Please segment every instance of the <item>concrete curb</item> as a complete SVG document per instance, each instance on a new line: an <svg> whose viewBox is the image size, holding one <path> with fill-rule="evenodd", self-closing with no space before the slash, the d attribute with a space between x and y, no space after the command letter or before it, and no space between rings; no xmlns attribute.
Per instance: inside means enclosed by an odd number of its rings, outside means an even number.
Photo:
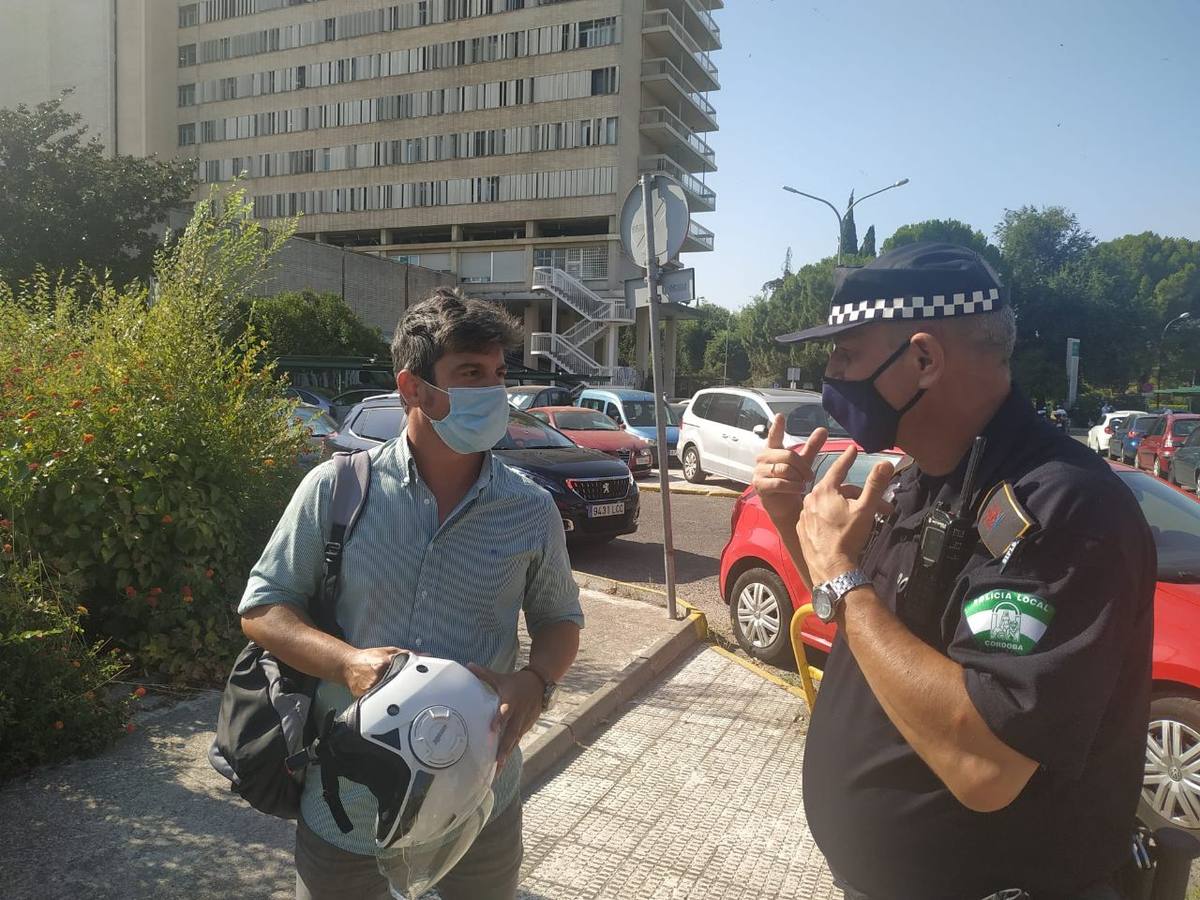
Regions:
<svg viewBox="0 0 1200 900"><path fill-rule="evenodd" d="M737 497L742 493L729 488L715 486L707 487L699 485L673 483L668 490L673 494L683 494L716 497ZM660 493L660 487L657 480L650 482L638 482L640 492L649 492Z"/></svg>
<svg viewBox="0 0 1200 900"><path fill-rule="evenodd" d="M634 697L688 651L704 642L707 636L705 614L682 602L681 606L689 611L685 618L672 624L667 634L635 657L613 678L591 693L576 710L542 734L525 750L521 789L525 790L537 781L571 750L600 725L614 716L618 709ZM584 587L590 586L592 577L576 573L576 580Z"/></svg>

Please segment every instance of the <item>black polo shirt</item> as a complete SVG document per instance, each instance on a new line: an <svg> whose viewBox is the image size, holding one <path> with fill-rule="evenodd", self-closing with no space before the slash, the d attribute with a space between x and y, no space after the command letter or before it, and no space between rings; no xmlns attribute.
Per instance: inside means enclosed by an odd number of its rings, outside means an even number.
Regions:
<svg viewBox="0 0 1200 900"><path fill-rule="evenodd" d="M1040 525L1004 566L980 543L934 619L932 643L963 667L966 690L983 719L1002 741L1041 765L1021 793L1005 810L976 813L961 805L894 728L841 636L832 647L807 740L804 770L804 800L809 826L835 873L874 900L971 900L1008 887L1025 888L1036 899L1066 897L1106 877L1130 858L1131 834L1142 776L1149 700L1156 554L1150 531L1131 492L1097 455L1037 417L1029 402L1014 390L984 431L987 441L974 492L978 498L1003 480L1012 483L1018 501ZM908 467L894 481L896 511L865 551L862 566L881 600L904 621L907 579L912 573L925 513L937 502L956 500L966 465L965 458L954 473L937 479ZM1006 639L988 640L991 626Z"/></svg>

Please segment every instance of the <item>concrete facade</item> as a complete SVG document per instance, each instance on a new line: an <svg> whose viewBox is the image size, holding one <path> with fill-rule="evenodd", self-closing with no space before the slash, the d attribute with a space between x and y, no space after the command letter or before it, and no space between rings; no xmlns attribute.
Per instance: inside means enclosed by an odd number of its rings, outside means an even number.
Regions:
<svg viewBox="0 0 1200 900"><path fill-rule="evenodd" d="M308 291L338 294L363 321L380 329L389 340L402 313L411 305L429 296L437 286L455 286L456 278L452 275L362 254L300 238L291 238L274 259L272 270L263 285L262 293L268 295L292 291Z"/></svg>

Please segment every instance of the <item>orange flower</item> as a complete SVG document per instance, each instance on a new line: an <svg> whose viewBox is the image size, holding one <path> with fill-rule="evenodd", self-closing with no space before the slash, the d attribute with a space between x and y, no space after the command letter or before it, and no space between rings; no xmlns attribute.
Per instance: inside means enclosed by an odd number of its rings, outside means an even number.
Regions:
<svg viewBox="0 0 1200 900"><path fill-rule="evenodd" d="M82 605L77 605L76 612L80 615L88 615L88 609Z"/></svg>
<svg viewBox="0 0 1200 900"><path fill-rule="evenodd" d="M88 690L84 695L85 699L90 701L95 699L95 695L94 691Z"/></svg>
<svg viewBox="0 0 1200 900"><path fill-rule="evenodd" d="M53 728L56 730L62 730L64 727L64 723L62 720L58 720L53 723Z"/></svg>
<svg viewBox="0 0 1200 900"><path fill-rule="evenodd" d="M184 585L181 589L181 594L186 600L190 600L193 595L192 589L188 585Z"/></svg>
<svg viewBox="0 0 1200 900"><path fill-rule="evenodd" d="M23 370L20 366L15 366L10 369L12 374L21 374Z"/></svg>
<svg viewBox="0 0 1200 900"><path fill-rule="evenodd" d="M135 729L135 725L132 723L127 723L125 726L125 731L130 734L134 733Z"/></svg>
<svg viewBox="0 0 1200 900"><path fill-rule="evenodd" d="M99 394L102 389L100 386L94 386L90 389L92 394Z"/></svg>
<svg viewBox="0 0 1200 900"><path fill-rule="evenodd" d="M27 464L28 471L35 472L41 468L41 464L37 462L31 462Z"/></svg>
<svg viewBox="0 0 1200 900"><path fill-rule="evenodd" d="M185 604L191 604L193 601L193 597L190 595L185 595L181 598Z"/></svg>
<svg viewBox="0 0 1200 900"><path fill-rule="evenodd" d="M275 464L275 460L272 458L264 458L264 465L268 467L273 467Z"/></svg>
<svg viewBox="0 0 1200 900"><path fill-rule="evenodd" d="M147 692L144 686L138 686L133 692L133 696L139 699L145 696Z"/></svg>
<svg viewBox="0 0 1200 900"><path fill-rule="evenodd" d="M3 553L7 554L11 554L13 551L13 545L10 543L5 543L3 546Z"/></svg>
<svg viewBox="0 0 1200 900"><path fill-rule="evenodd" d="M205 577L211 580L214 576L214 571L211 567L205 570Z"/></svg>
<svg viewBox="0 0 1200 900"><path fill-rule="evenodd" d="M94 434L88 433L84 433L82 439L84 444L89 444L93 442L95 438Z"/></svg>
<svg viewBox="0 0 1200 900"><path fill-rule="evenodd" d="M67 355L66 359L79 359L84 355L82 351L73 351Z"/></svg>
<svg viewBox="0 0 1200 900"><path fill-rule="evenodd" d="M167 525L172 524L173 520L172 516L169 514L163 514L161 521L162 524Z"/></svg>
<svg viewBox="0 0 1200 900"><path fill-rule="evenodd" d="M80 399L74 399L70 404L70 408L77 409L83 406L83 401Z"/></svg>
<svg viewBox="0 0 1200 900"><path fill-rule="evenodd" d="M137 597L137 591L135 587L130 585L123 590L126 596L131 599Z"/></svg>
<svg viewBox="0 0 1200 900"><path fill-rule="evenodd" d="M12 526L12 521L6 518L0 518L0 529L10 529Z"/></svg>
<svg viewBox="0 0 1200 900"><path fill-rule="evenodd" d="M65 455L63 451L56 450L52 452L52 457L55 459L59 459Z"/></svg>
<svg viewBox="0 0 1200 900"><path fill-rule="evenodd" d="M73 667L78 668L80 668L81 665L79 660L73 660L72 663Z"/></svg>
<svg viewBox="0 0 1200 900"><path fill-rule="evenodd" d="M163 590L161 587L152 587L148 593L152 596L158 596L162 594Z"/></svg>
<svg viewBox="0 0 1200 900"><path fill-rule="evenodd" d="M114 415L120 412L120 407L115 405L109 408L107 412L111 415Z"/></svg>
<svg viewBox="0 0 1200 900"><path fill-rule="evenodd" d="M35 409L28 412L21 417L21 421L26 421L31 420L39 416L39 412Z"/></svg>

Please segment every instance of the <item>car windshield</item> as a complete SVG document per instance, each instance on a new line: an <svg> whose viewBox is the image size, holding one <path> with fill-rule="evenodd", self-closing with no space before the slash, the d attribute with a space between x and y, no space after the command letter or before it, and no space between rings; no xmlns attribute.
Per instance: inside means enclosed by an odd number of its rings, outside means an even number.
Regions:
<svg viewBox="0 0 1200 900"><path fill-rule="evenodd" d="M806 436L818 427L826 427L831 437L845 438L849 436L845 429L828 415L819 402L807 401L774 401L767 404L773 413L785 415L785 433L797 436Z"/></svg>
<svg viewBox="0 0 1200 900"><path fill-rule="evenodd" d="M1158 555L1158 580L1168 582L1200 583L1200 502L1174 489L1146 473L1124 470L1118 474L1133 493L1152 532Z"/></svg>
<svg viewBox="0 0 1200 900"><path fill-rule="evenodd" d="M338 427L336 422L327 414L319 409L300 407L295 412L295 418L297 422L308 429L313 436L324 437L336 431Z"/></svg>
<svg viewBox="0 0 1200 900"><path fill-rule="evenodd" d="M1174 421L1172 428L1172 436L1177 437L1185 437L1191 434L1200 424L1200 419L1182 419Z"/></svg>
<svg viewBox="0 0 1200 900"><path fill-rule="evenodd" d="M531 406L536 396L534 392L518 392L509 394L509 403L514 407L518 409L526 409Z"/></svg>
<svg viewBox="0 0 1200 900"><path fill-rule="evenodd" d="M558 428L564 430L587 431L619 431L618 425L605 415L594 410L580 409L569 411L563 411L555 414L555 423Z"/></svg>
<svg viewBox="0 0 1200 900"><path fill-rule="evenodd" d="M1154 428L1157 422L1159 417L1155 416L1145 416L1129 421L1129 429L1143 436Z"/></svg>
<svg viewBox="0 0 1200 900"><path fill-rule="evenodd" d="M646 400L623 400L622 404L627 424L632 427L652 427L656 425L655 414L655 404L652 399ZM666 424L673 426L678 425L678 418L670 406L664 403Z"/></svg>
<svg viewBox="0 0 1200 900"><path fill-rule="evenodd" d="M495 446L495 449L506 450L557 449L577 446L567 437L547 424L530 415L515 409L510 409L507 432Z"/></svg>

